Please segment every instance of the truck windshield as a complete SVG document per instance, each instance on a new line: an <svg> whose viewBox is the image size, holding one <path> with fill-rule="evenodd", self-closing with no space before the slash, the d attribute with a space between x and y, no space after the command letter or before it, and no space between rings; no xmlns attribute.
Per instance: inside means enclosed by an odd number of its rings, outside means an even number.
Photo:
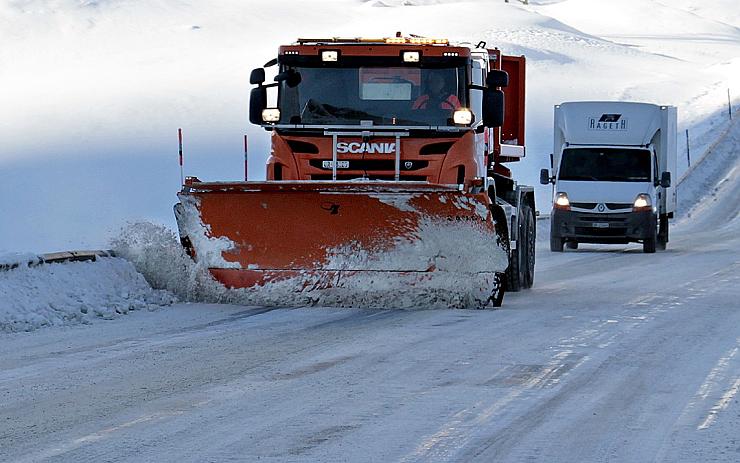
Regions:
<svg viewBox="0 0 740 463"><path fill-rule="evenodd" d="M562 159L558 179L563 180L592 181L627 182L649 182L651 178L651 155L650 150L610 148L573 148L563 150Z"/></svg>
<svg viewBox="0 0 740 463"><path fill-rule="evenodd" d="M295 72L293 82L283 81L279 88L279 107L281 112L280 123L289 124L355 125L371 120L373 125L436 126L454 125L452 119L454 111L467 103L465 95L465 71L464 67L442 68L395 67L359 67L341 68L319 67L286 67L282 71Z"/></svg>

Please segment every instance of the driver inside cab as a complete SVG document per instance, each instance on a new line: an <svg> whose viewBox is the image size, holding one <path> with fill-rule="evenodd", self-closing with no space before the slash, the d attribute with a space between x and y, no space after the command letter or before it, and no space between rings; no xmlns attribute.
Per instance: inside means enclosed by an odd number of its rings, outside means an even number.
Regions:
<svg viewBox="0 0 740 463"><path fill-rule="evenodd" d="M441 72L430 72L427 76L425 84L423 87L423 93L414 102L412 106L412 110L427 109L437 109L454 110L458 109L462 106L458 98L453 91L456 87L448 84L447 80Z"/></svg>

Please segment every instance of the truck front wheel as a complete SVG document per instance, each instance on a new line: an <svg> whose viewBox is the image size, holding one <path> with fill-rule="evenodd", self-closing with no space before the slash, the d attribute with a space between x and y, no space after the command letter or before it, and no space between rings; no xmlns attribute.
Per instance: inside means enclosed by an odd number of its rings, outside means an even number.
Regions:
<svg viewBox="0 0 740 463"><path fill-rule="evenodd" d="M526 205L522 205L520 212L519 223L517 233L517 248L510 254L509 265L506 273L507 277L507 283L506 287L508 291L518 291L522 289L530 288L533 284L534 276L535 254L535 226L533 213L531 208Z"/></svg>

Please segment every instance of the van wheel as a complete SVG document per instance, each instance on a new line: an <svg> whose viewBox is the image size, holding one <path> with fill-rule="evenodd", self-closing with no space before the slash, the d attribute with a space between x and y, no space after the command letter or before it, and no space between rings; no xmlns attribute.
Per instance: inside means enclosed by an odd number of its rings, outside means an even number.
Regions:
<svg viewBox="0 0 740 463"><path fill-rule="evenodd" d="M643 253L656 253L657 234L657 230L653 229L651 234L643 240Z"/></svg>
<svg viewBox="0 0 740 463"><path fill-rule="evenodd" d="M551 252L563 252L564 240L564 239L559 236L555 235L554 235L551 230L550 239L550 248Z"/></svg>
<svg viewBox="0 0 740 463"><path fill-rule="evenodd" d="M656 244L656 248L661 251L666 249L668 240L668 218L666 214L659 216L659 226L657 240Z"/></svg>

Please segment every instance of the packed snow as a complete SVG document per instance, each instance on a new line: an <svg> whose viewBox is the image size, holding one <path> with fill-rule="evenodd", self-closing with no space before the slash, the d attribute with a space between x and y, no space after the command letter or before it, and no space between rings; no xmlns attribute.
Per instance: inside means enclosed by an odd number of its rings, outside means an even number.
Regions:
<svg viewBox="0 0 740 463"><path fill-rule="evenodd" d="M262 179L269 150L268 133L247 123L248 72L274 57L278 46L302 36L389 36L398 31L475 43L482 40L511 54L525 54L528 60L527 159L514 167L518 180L536 187L539 210L548 213L549 188L537 184L539 168L548 167L552 132L552 106L563 101L617 99L677 105L681 135L689 128L692 157L699 157L727 125L727 88L736 107L740 93L740 14L735 0L531 0L528 5L500 0L311 0L299 2L286 0L262 1L149 0L138 1L6 0L0 2L0 83L3 103L0 107L0 164L4 173L0 197L13 199L2 204L3 224L0 228L0 250L41 252L82 248L102 248L123 223L134 220L175 227L171 206L180 187L177 160L177 127L185 129L185 172L207 180L241 180L243 173L242 134L250 136L250 179ZM684 136L679 137L679 171L687 167Z"/></svg>
<svg viewBox="0 0 740 463"><path fill-rule="evenodd" d="M175 299L169 292L153 290L131 263L119 258L98 258L96 262L72 262L30 266L22 265L12 270L0 271L0 332L32 331L42 327L90 323L96 319L111 319L135 310L153 310L174 303Z"/></svg>

